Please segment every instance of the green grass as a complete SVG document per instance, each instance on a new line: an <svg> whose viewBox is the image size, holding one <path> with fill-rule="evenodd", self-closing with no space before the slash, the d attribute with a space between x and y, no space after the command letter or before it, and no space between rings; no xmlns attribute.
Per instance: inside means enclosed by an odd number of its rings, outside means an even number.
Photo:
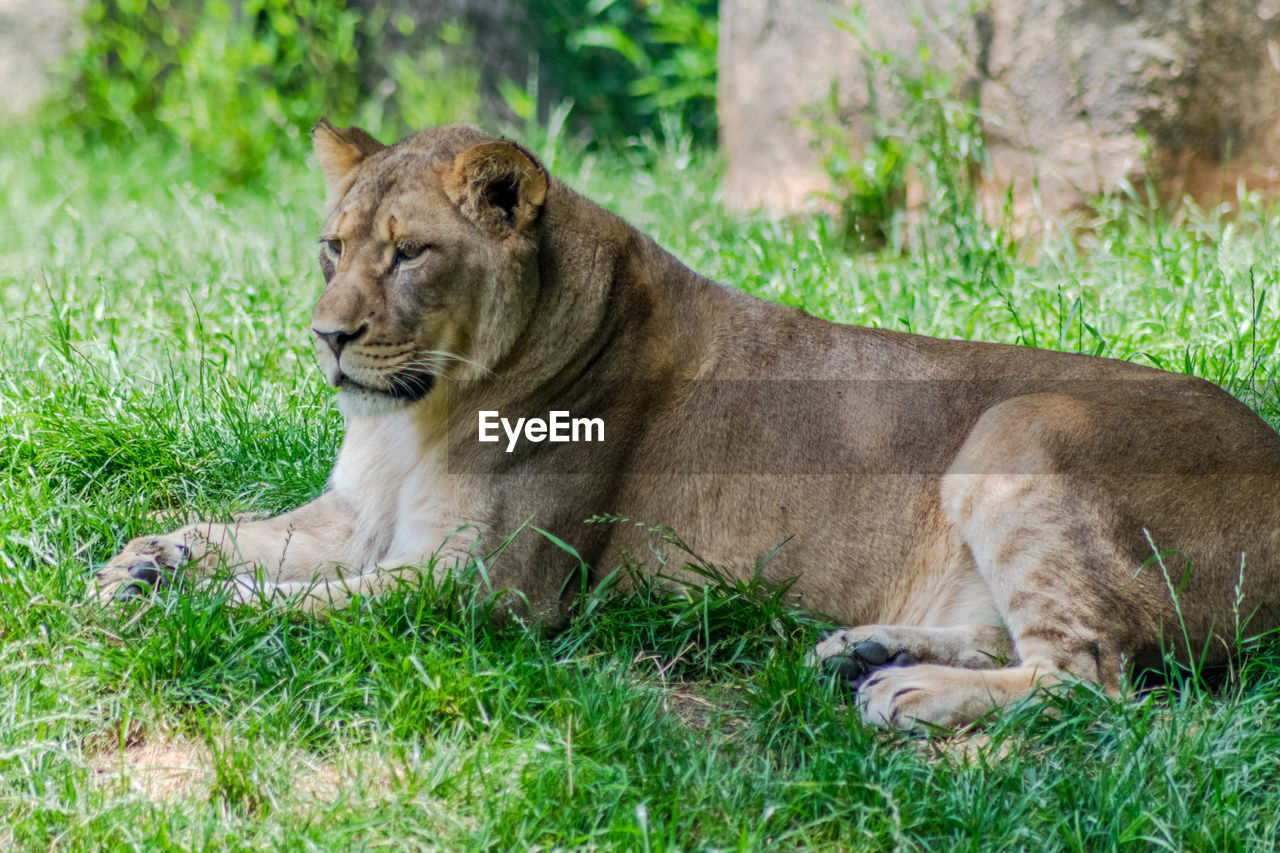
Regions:
<svg viewBox="0 0 1280 853"><path fill-rule="evenodd" d="M758 584L721 585L675 598L650 586L590 600L586 616L552 637L492 626L468 583L406 591L323 619L226 607L210 592L102 613L86 601L90 570L134 535L168 525L167 517L281 511L318 493L343 430L312 360L305 323L321 283L314 255L322 189L301 158L270 164L268 184L213 197L213 182L157 141L115 151L15 130L0 142L0 748L0 844L7 849L734 849L1275 849L1280 840L1280 651L1267 644L1216 694L1194 686L1171 698L1114 701L1078 687L1005 715L975 741L887 734L863 727L841 693L801 664L823 625ZM849 254L839 224L821 217L782 221L727 215L716 201L716 163L679 147L585 156L570 140L542 144L560 176L648 231L698 271L839 321L1104 354L1196 373L1223 384L1278 423L1280 212L1247 197L1236 214L1160 213L1132 202L1112 201L1070 235L1053 226L1020 244L944 205L907 224L904 253Z"/></svg>

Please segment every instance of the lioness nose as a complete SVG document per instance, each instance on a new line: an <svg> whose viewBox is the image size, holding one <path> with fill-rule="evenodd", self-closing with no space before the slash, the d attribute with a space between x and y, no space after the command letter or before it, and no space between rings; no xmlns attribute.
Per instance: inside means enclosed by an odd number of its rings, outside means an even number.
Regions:
<svg viewBox="0 0 1280 853"><path fill-rule="evenodd" d="M365 324L352 333L342 329L327 331L313 327L313 333L328 345L335 357L339 357L343 349L350 343L362 337L368 330L368 324Z"/></svg>

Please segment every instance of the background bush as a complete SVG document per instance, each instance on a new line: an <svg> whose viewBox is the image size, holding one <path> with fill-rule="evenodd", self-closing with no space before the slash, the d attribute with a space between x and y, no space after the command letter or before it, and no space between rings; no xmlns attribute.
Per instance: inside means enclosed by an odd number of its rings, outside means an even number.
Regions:
<svg viewBox="0 0 1280 853"><path fill-rule="evenodd" d="M323 112L350 116L362 96L363 62L360 37L368 21L343 4L311 0L248 0L234 5L226 0L92 0L86 11L90 36L73 69L71 92L62 119L106 141L161 130L172 134L231 181L240 183L260 175L265 159L287 139L296 139Z"/></svg>
<svg viewBox="0 0 1280 853"><path fill-rule="evenodd" d="M432 24L431 15L392 3L352 3L342 0L90 0L85 11L89 39L69 64L64 94L48 111L55 122L93 139L116 143L127 137L157 133L171 135L230 184L246 183L261 175L274 152L294 151L318 116L325 115L340 123L360 123L387 140L430 124L454 121L536 120L571 103L571 124L595 142L611 145L647 131L660 132L662 114L669 113L700 142L715 142L716 2L680 4L655 0L532 0L523 16L532 31L516 41L529 49L522 62L503 61L504 74L521 67L527 74L493 80L483 73L484 55L465 17Z"/></svg>
<svg viewBox="0 0 1280 853"><path fill-rule="evenodd" d="M718 3L654 0L531 0L529 8L540 27L538 70L551 99L568 98L575 104L576 126L605 141L617 140L646 131L660 132L659 115L670 112L700 145L716 143L715 97L718 23Z"/></svg>

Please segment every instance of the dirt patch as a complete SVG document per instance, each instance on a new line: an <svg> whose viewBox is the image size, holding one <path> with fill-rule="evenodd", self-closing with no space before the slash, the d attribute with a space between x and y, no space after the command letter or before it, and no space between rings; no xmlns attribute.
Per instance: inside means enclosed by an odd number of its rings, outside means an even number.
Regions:
<svg viewBox="0 0 1280 853"><path fill-rule="evenodd" d="M206 748L193 742L175 739L158 739L147 742L130 744L118 751L89 756L89 763L95 774L95 781L102 786L120 782L150 800L166 800L176 798L208 797L214 776L209 752Z"/></svg>
<svg viewBox="0 0 1280 853"><path fill-rule="evenodd" d="M663 695L663 707L665 711L677 717L683 726L694 732L708 731L713 729L731 733L745 727L747 723L742 714L742 707L733 696L714 692L708 692L690 684L678 683L665 689Z"/></svg>
<svg viewBox="0 0 1280 853"><path fill-rule="evenodd" d="M144 741L136 740L123 748L89 755L88 762L99 786L120 785L152 801L167 801L177 799L209 800L218 782L218 760L207 744L176 737L158 737ZM251 780L274 805L305 808L332 805L357 790L361 799L388 795L395 779L393 770L381 756L352 754L330 761L304 753L293 752L262 755L256 758L249 774Z"/></svg>

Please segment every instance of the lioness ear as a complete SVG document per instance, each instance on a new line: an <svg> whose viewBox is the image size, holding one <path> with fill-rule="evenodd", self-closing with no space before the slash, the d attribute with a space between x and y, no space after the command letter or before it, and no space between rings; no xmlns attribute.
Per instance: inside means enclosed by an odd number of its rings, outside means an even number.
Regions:
<svg viewBox="0 0 1280 853"><path fill-rule="evenodd" d="M326 183L326 207L331 208L350 188L354 181L356 169L365 158L387 147L360 128L337 128L322 117L312 129L313 149Z"/></svg>
<svg viewBox="0 0 1280 853"><path fill-rule="evenodd" d="M497 236L523 232L536 220L545 201L549 176L531 153L513 142L496 141L478 144L460 153L442 177L446 194L462 213L482 228Z"/></svg>

